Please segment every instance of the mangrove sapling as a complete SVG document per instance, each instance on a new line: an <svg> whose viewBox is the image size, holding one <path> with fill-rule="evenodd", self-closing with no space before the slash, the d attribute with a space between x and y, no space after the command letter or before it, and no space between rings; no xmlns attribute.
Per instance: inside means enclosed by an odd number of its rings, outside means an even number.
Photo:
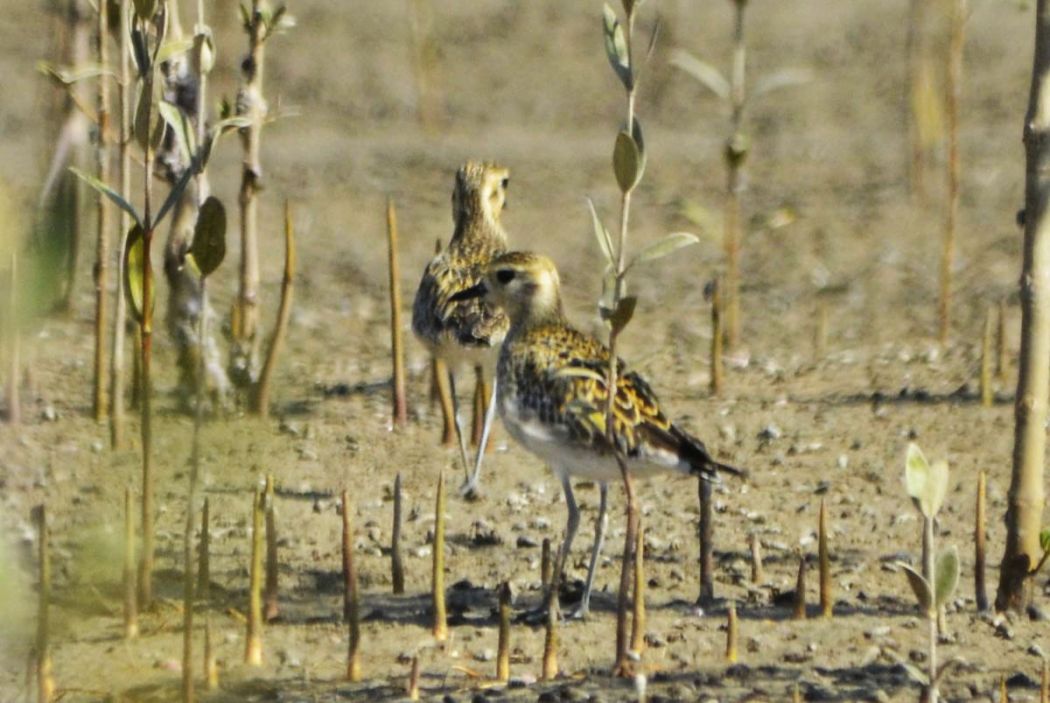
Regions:
<svg viewBox="0 0 1050 703"><path fill-rule="evenodd" d="M402 530L402 514L403 496L401 475L399 472L395 478L394 487L393 510L393 524L391 534L391 570L392 592L396 595L404 593L405 585L405 579L403 561L400 542Z"/></svg>
<svg viewBox="0 0 1050 703"><path fill-rule="evenodd" d="M496 680L502 683L508 682L510 677L510 614L511 592L509 583L505 581L500 584L498 591L498 613L499 619Z"/></svg>
<svg viewBox="0 0 1050 703"><path fill-rule="evenodd" d="M127 321L127 304L123 282L125 277L123 252L126 246L125 235L131 227L131 220L127 212L121 208L119 215L118 251L116 258L116 275L117 281L114 307L110 381L110 439L112 448L119 448L124 442L124 400L125 377L124 367ZM118 29L120 62L118 100L119 123L118 155L120 186L120 194L127 200L131 200L131 161L130 142L131 120L130 116L131 86L129 33L126 29L131 22L132 0L120 0Z"/></svg>
<svg viewBox="0 0 1050 703"><path fill-rule="evenodd" d="M561 575L556 570L552 575L550 585L545 595L545 625L544 646L542 660L541 679L549 681L557 677L559 672L558 659L558 649L559 591ZM555 559L555 563L561 564L561 548L559 548Z"/></svg>
<svg viewBox="0 0 1050 703"><path fill-rule="evenodd" d="M415 701L419 700L420 694L419 688L420 670L420 666L418 654L412 656L410 672L406 687L406 693L409 700Z"/></svg>
<svg viewBox="0 0 1050 703"><path fill-rule="evenodd" d="M983 612L988 611L989 603L987 594L985 573L986 559L986 474L982 469L978 476L976 497L974 538L975 554L974 576L975 594L975 600L978 611Z"/></svg>
<svg viewBox="0 0 1050 703"><path fill-rule="evenodd" d="M994 400L994 393L992 385L992 353L993 319L992 309L988 308L986 312L982 338L980 364L980 393L982 406L991 407Z"/></svg>
<svg viewBox="0 0 1050 703"><path fill-rule="evenodd" d="M274 485L274 480L272 474L267 474L264 492L266 536L266 563L264 597L264 617L267 622L274 620L279 614L278 595L278 574L279 568L277 547L278 543L276 524L276 515Z"/></svg>
<svg viewBox="0 0 1050 703"><path fill-rule="evenodd" d="M96 309L95 314L95 340L93 382L93 407L96 421L102 422L109 414L109 367L107 337L110 254L110 211L108 199L101 193L97 193L97 236L95 274ZM109 52L108 2L97 2L96 53L100 75L97 87L97 126L96 147L97 165L96 176L100 182L108 184L110 179L109 126L110 105Z"/></svg>
<svg viewBox="0 0 1050 703"><path fill-rule="evenodd" d="M1044 504L1044 467L1046 440L1047 398L1050 391L1050 288L1035 284L1050 275L1050 162L1050 99L1050 52L1050 2L1039 0L1035 14L1036 32L1031 87L1024 125L1024 141L1026 157L1024 239L1020 297L1022 314L1020 363L1015 401L1015 427L1011 478L1006 516L1006 543L1000 567L1000 577L995 605L998 610L1024 611L1030 599L1031 569L1042 551L1039 540Z"/></svg>
<svg viewBox="0 0 1050 703"><path fill-rule="evenodd" d="M253 391L252 408L262 418L268 417L270 408L270 390L278 358L287 330L291 315L291 310L294 293L294 276L297 263L294 229L290 205L286 200L284 210L285 262L277 320L269 342L262 370Z"/></svg>
<svg viewBox="0 0 1050 703"><path fill-rule="evenodd" d="M360 614L358 584L354 555L353 532L349 492L344 488L342 492L342 562L344 585L344 620L348 623L349 639L346 678L353 683L361 680L360 649Z"/></svg>
<svg viewBox="0 0 1050 703"><path fill-rule="evenodd" d="M605 261L604 290L599 306L601 317L609 326L609 358L616 360L618 338L633 316L637 298L626 295L626 275L635 265L654 260L698 241L694 235L683 233L670 234L645 248L633 259L628 261L626 248L632 195L644 173L646 154L641 126L635 115L635 101L640 74L633 51L634 25L641 0L624 0L625 22L621 23L614 10L606 3L603 10L603 30L606 55L625 92L626 112L624 126L616 137L613 152L613 170L620 193L619 237L615 243L589 200L594 232ZM615 456L621 471L627 503L627 520L617 606L616 662L614 668L619 675L629 675L627 627L627 607L631 585L631 563L639 521L633 485L623 454L617 449ZM616 447L614 415L618 368L617 363L609 363L606 380L605 429L609 446ZM648 56L652 51L656 36L654 31L649 45Z"/></svg>
<svg viewBox="0 0 1050 703"><path fill-rule="evenodd" d="M183 626L184 630L182 683L183 701L189 703L194 699L193 686L193 661L192 644L194 588L193 537L200 470L201 445L200 436L203 415L204 391L203 355L197 355L198 367L194 422L184 536ZM191 248L187 257L187 265L199 272L202 310L207 306L207 278L218 268L225 256L226 213L219 199L210 196L198 210ZM200 339L205 339L208 316L202 313L198 320ZM201 578L207 578L202 571Z"/></svg>
<svg viewBox="0 0 1050 703"><path fill-rule="evenodd" d="M391 316L390 321L392 364L392 392L393 422L396 427L404 427L407 423L407 410L405 384L405 371L401 314L402 309L401 300L400 272L398 252L398 235L396 213L393 199L389 198L387 204L387 231L390 297Z"/></svg>
<svg viewBox="0 0 1050 703"><path fill-rule="evenodd" d="M730 600L728 607L727 620L726 661L731 664L737 663L738 659L738 620L735 600Z"/></svg>
<svg viewBox="0 0 1050 703"><path fill-rule="evenodd" d="M726 258L726 276L723 296L726 342L730 348L737 347L740 339L740 278L739 269L742 214L741 209L741 195L744 185L743 168L749 152L750 141L744 122L745 110L755 98L778 89L795 86L810 81L810 72L798 69L784 69L768 75L757 81L754 88L748 91L745 83L747 50L744 37L746 0L732 0L735 9L732 69L729 81L716 67L682 50L677 50L672 57L672 64L696 79L731 110L730 128L723 152L727 174L724 210L724 247Z"/></svg>
<svg viewBox="0 0 1050 703"><path fill-rule="evenodd" d="M700 515L698 527L699 547L699 576L700 586L697 604L705 607L714 601L714 582L713 578L714 568L713 545L713 486L711 482L701 479L698 483L698 496L700 507Z"/></svg>
<svg viewBox="0 0 1050 703"><path fill-rule="evenodd" d="M793 606L792 618L796 620L803 620L807 618L806 594L806 563L805 554L800 551L798 555L799 560L794 597Z"/></svg>
<svg viewBox="0 0 1050 703"><path fill-rule="evenodd" d="M820 607L822 617L829 618L833 616L833 603L828 536L827 507L822 497L820 504L818 527L819 592Z"/></svg>
<svg viewBox="0 0 1050 703"><path fill-rule="evenodd" d="M261 138L262 130L269 117L269 110L263 89L265 46L271 38L294 24L283 3L272 7L264 0L251 0L241 6L243 28L248 38L248 54L241 63L242 78L236 101L236 114L247 123L240 129L243 151L242 174L239 197L241 229L241 259L239 273L239 285L233 324L234 347L230 360L230 375L236 385L249 389L258 379L261 345L261 334L259 328L259 271L258 194L262 187Z"/></svg>
<svg viewBox="0 0 1050 703"><path fill-rule="evenodd" d="M751 576L751 584L758 585L764 582L764 574L761 549L761 542L757 533L752 533L750 537Z"/></svg>
<svg viewBox="0 0 1050 703"><path fill-rule="evenodd" d="M717 278L710 282L705 290L711 302L711 328L710 373L710 391L713 396L718 397L722 394L724 374L723 349L724 322L721 278Z"/></svg>
<svg viewBox="0 0 1050 703"><path fill-rule="evenodd" d="M910 664L900 661L912 678L925 687L927 703L937 703L939 695L938 683L955 659L938 665L937 653L939 612L952 597L957 586L960 574L958 553L954 545L937 554L935 550L935 519L946 496L949 472L947 463L942 460L929 464L917 444L911 443L908 447L905 474L907 491L923 520L923 560L922 573L903 563L897 564L907 577L920 608L928 623L927 672L921 672Z"/></svg>
<svg viewBox="0 0 1050 703"><path fill-rule="evenodd" d="M53 698L55 689L49 640L50 628L49 614L51 594L51 571L49 545L45 503L33 509L33 520L37 527L38 548L39 598L36 641L34 654L37 685L37 703L49 703Z"/></svg>
<svg viewBox="0 0 1050 703"><path fill-rule="evenodd" d="M445 522L445 481L443 471L439 475L435 503L435 512L434 535L432 559L432 609L433 619L432 634L437 642L444 642L448 637L444 580Z"/></svg>
<svg viewBox="0 0 1050 703"><path fill-rule="evenodd" d="M263 554L263 529L264 495L257 487L253 493L252 510L252 519L249 597L245 658L247 664L258 667L262 665L262 629L263 625L262 610Z"/></svg>

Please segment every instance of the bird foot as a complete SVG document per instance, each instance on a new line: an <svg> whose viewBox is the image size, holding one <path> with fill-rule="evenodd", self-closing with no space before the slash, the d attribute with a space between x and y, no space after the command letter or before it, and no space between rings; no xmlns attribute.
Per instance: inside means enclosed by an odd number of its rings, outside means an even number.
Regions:
<svg viewBox="0 0 1050 703"><path fill-rule="evenodd" d="M466 500L471 502L480 500L483 496L480 485L480 482L473 478L467 480L460 486L459 491L460 495Z"/></svg>

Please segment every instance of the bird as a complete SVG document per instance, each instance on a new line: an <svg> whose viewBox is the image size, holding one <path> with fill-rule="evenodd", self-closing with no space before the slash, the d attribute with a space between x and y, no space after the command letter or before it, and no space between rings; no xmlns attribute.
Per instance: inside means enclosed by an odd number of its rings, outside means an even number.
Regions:
<svg viewBox="0 0 1050 703"><path fill-rule="evenodd" d="M607 521L607 482L622 477L616 453L623 457L630 475L644 477L667 471L717 483L720 472L743 477L743 470L714 460L701 441L668 418L651 386L618 358L612 446L605 428L610 351L603 343L573 327L564 314L557 268L548 257L529 252L509 252L492 259L479 283L452 296L457 301L479 299L493 302L509 315L510 325L500 351L497 366L497 407L504 425L514 440L547 463L562 484L568 515L556 573L561 574L579 526L580 515L571 484L573 476L599 482L600 498L595 537L582 598L572 617L586 617Z"/></svg>
<svg viewBox="0 0 1050 703"><path fill-rule="evenodd" d="M447 247L434 256L425 268L414 299L412 323L414 333L435 358L445 361L448 368L455 428L466 476L461 492L468 497L478 495L482 461L494 415L495 386L490 395L476 461L471 472L464 435L459 419L454 376L459 367L467 363L476 369L479 383L483 384L484 374L493 372L499 347L509 327L507 315L489 302L481 300L453 300L452 296L458 291L477 284L490 260L507 250L509 240L501 222L501 215L506 205L510 174L508 169L495 163L470 160L457 169L452 197L454 231Z"/></svg>

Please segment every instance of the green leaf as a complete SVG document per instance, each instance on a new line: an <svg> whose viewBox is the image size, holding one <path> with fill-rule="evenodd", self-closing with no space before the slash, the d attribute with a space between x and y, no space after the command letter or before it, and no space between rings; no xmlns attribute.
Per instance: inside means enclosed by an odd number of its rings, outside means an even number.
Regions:
<svg viewBox="0 0 1050 703"><path fill-rule="evenodd" d="M641 176L641 156L637 145L631 135L625 131L620 131L617 136L613 154L613 169L621 192L626 193L632 190L637 184Z"/></svg>
<svg viewBox="0 0 1050 703"><path fill-rule="evenodd" d="M193 240L190 251L202 277L207 277L217 269L224 259L226 251L226 244L225 240L227 224L226 212L224 207L219 199L211 195L202 205L198 213Z"/></svg>
<svg viewBox="0 0 1050 703"><path fill-rule="evenodd" d="M640 123L636 117L633 120L631 135L634 141L638 151L639 161L638 174L639 181L644 173L647 157L644 139Z"/></svg>
<svg viewBox="0 0 1050 703"><path fill-rule="evenodd" d="M899 563L896 565L904 572L913 591L916 597L918 605L924 614L929 615L933 608L933 596L929 585L925 578L918 572L907 564Z"/></svg>
<svg viewBox="0 0 1050 703"><path fill-rule="evenodd" d="M753 93L756 97L785 88L803 85L813 80L813 72L803 68L789 68L783 69L757 79Z"/></svg>
<svg viewBox="0 0 1050 703"><path fill-rule="evenodd" d="M1041 549L1046 553L1050 552L1050 528L1041 531L1039 537L1039 541Z"/></svg>
<svg viewBox="0 0 1050 703"><path fill-rule="evenodd" d="M937 461L931 466L915 443L909 443L907 452L905 478L908 493L924 516L931 519L936 515L940 508L946 495L948 482L948 467L945 461Z"/></svg>
<svg viewBox="0 0 1050 703"><path fill-rule="evenodd" d="M611 236L600 219L593 202L588 196L587 201L592 217L593 230L601 251L605 257L609 267L615 265L615 258Z"/></svg>
<svg viewBox="0 0 1050 703"><path fill-rule="evenodd" d="M141 326L145 323L143 312L144 308L143 303L144 292L143 279L143 266L145 246L145 240L143 228L137 224L129 232L124 253L125 291L133 316ZM150 302L152 308L156 298L152 294Z"/></svg>
<svg viewBox="0 0 1050 703"><path fill-rule="evenodd" d="M163 63L192 49L194 45L194 41L191 37L184 39L174 39L161 46L155 58L156 63Z"/></svg>
<svg viewBox="0 0 1050 703"><path fill-rule="evenodd" d="M37 64L38 71L64 86L68 86L83 80L102 76L107 77L116 77L116 73L98 64L82 64L72 68L64 68L42 61Z"/></svg>
<svg viewBox="0 0 1050 703"><path fill-rule="evenodd" d="M135 62L140 78L145 76L152 66L147 47L146 39L142 31L136 28L132 30L130 35L132 48L132 56Z"/></svg>
<svg viewBox="0 0 1050 703"><path fill-rule="evenodd" d="M190 163L196 151L196 139L194 129L190 119L185 112L175 104L162 100L158 105L158 109L161 116L176 136L178 147L185 163Z"/></svg>
<svg viewBox="0 0 1050 703"><path fill-rule="evenodd" d="M68 169L88 185L110 198L116 205L129 214L140 227L143 226L142 219L136 209L115 190L95 177L80 170L74 167Z"/></svg>
<svg viewBox="0 0 1050 703"><path fill-rule="evenodd" d="M625 33L613 9L606 3L603 9L604 38L607 57L611 66L627 90L631 90L633 86L633 78Z"/></svg>
<svg viewBox="0 0 1050 703"><path fill-rule="evenodd" d="M725 101L729 101L731 94L731 88L729 83L720 71L712 65L695 57L687 52L680 50L676 50L671 57L671 64L690 75L719 98Z"/></svg>
<svg viewBox="0 0 1050 703"><path fill-rule="evenodd" d="M644 248L632 261L628 268L662 258L682 248L698 243L699 239L696 235L686 232L676 232L667 235Z"/></svg>
<svg viewBox="0 0 1050 703"><path fill-rule="evenodd" d="M625 296L619 300L615 309L611 310L603 307L599 310L602 318L609 322L612 328L613 332L617 334L624 329L633 317L637 303L637 296Z"/></svg>
<svg viewBox="0 0 1050 703"><path fill-rule="evenodd" d="M958 552L954 544L936 556L934 572L935 590L935 605L939 607L945 604L953 595L958 584L960 573L960 568Z"/></svg>
<svg viewBox="0 0 1050 703"><path fill-rule="evenodd" d="M152 117L153 84L152 80L147 80L140 86L133 126L135 138L141 149L146 150L150 143L150 138L153 130Z"/></svg>
<svg viewBox="0 0 1050 703"><path fill-rule="evenodd" d="M171 208L178 202L196 171L195 166L192 164L186 168L178 180L172 188L153 221L153 226L156 227L160 223Z"/></svg>
<svg viewBox="0 0 1050 703"><path fill-rule="evenodd" d="M215 47L212 33L209 27L198 28L193 40L193 45L192 64L194 71L205 75L209 74L214 66L215 60Z"/></svg>

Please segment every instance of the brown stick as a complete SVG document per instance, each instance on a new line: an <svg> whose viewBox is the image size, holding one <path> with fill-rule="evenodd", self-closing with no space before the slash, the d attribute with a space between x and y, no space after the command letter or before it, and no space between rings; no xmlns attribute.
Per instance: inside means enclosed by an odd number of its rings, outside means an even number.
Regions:
<svg viewBox="0 0 1050 703"><path fill-rule="evenodd" d="M131 227L131 217L121 209L120 214L120 230L118 234L117 275L117 299L113 306L113 352L111 357L109 401L109 445L115 449L124 444L124 351L127 327L127 301L124 297L124 249L128 231ZM131 126L130 98L131 86L131 73L128 59L130 55L128 27L131 19L131 0L121 0L120 27L120 88L117 92L117 101L121 124L118 145L118 160L120 164L121 193L128 201L131 197L131 153L129 149Z"/></svg>
<svg viewBox="0 0 1050 703"><path fill-rule="evenodd" d="M724 333L722 287L720 279L716 278L711 284L711 361L710 390L711 394L717 397L721 395L723 390L724 367L723 358L723 339Z"/></svg>
<svg viewBox="0 0 1050 703"><path fill-rule="evenodd" d="M393 371L392 384L393 408L393 421L396 427L404 427L407 423L407 408L405 384L405 369L401 314L402 306L398 244L398 233L395 206L393 198L388 198L386 214L387 218L388 252L391 317L391 342Z"/></svg>
<svg viewBox="0 0 1050 703"><path fill-rule="evenodd" d="M541 676L542 680L552 680L557 677L559 672L557 652L558 648L558 637L557 628L559 616L559 599L558 595L560 574L555 571L546 594L546 608L545 631ZM556 562L561 564L561 549L559 548L557 555Z"/></svg>
<svg viewBox="0 0 1050 703"><path fill-rule="evenodd" d="M991 407L994 400L992 384L992 355L993 315L992 308L987 309L982 338L980 372L980 393L982 406Z"/></svg>
<svg viewBox="0 0 1050 703"><path fill-rule="evenodd" d="M449 380L447 365L443 359L433 357L432 361L443 418L443 428L441 442L442 446L452 446L455 441L455 420L454 407Z"/></svg>
<svg viewBox="0 0 1050 703"><path fill-rule="evenodd" d="M139 632L137 613L136 589L135 550L135 538L132 491L129 485L125 490L124 517L124 554L123 573L124 595L124 635L126 639L133 639L137 637Z"/></svg>
<svg viewBox="0 0 1050 703"><path fill-rule="evenodd" d="M214 650L211 619L210 614L207 614L205 619L204 669L206 676L206 690L213 691L218 688L219 680L219 675L217 661Z"/></svg>
<svg viewBox="0 0 1050 703"><path fill-rule="evenodd" d="M1008 693L1008 689L1005 675L1001 673L999 683L999 703L1008 703L1009 699Z"/></svg>
<svg viewBox="0 0 1050 703"><path fill-rule="evenodd" d="M1048 185L1050 181L1050 104L1044 91L1050 88L1050 2L1039 0L1035 17L1036 33L1031 88L1024 124L1024 141L1026 154L1024 255L1020 281L1021 319L1021 345L1015 406L1015 428L1011 478L1006 516L1006 543L1000 567L1000 577L995 606L997 610L1024 611L1030 597L1030 569L1042 556L1039 540L1044 506L1044 463L1046 440L1047 397L1050 390L1050 289L1035 282L1045 280L1050 268L1050 219L1047 215Z"/></svg>
<svg viewBox="0 0 1050 703"><path fill-rule="evenodd" d="M751 580L753 584L759 585L765 580L764 577L760 539L757 533L752 533L750 537L751 573Z"/></svg>
<svg viewBox="0 0 1050 703"><path fill-rule="evenodd" d="M550 539L545 537L542 542L541 555L541 584L544 590L548 589L551 583L552 579L551 546Z"/></svg>
<svg viewBox="0 0 1050 703"><path fill-rule="evenodd" d="M38 541L39 595L36 646L36 666L38 703L47 703L53 699L55 688L53 677L49 638L49 612L51 592L51 572L48 535L45 504L40 504L32 512L37 527Z"/></svg>
<svg viewBox="0 0 1050 703"><path fill-rule="evenodd" d="M108 326L108 313L107 306L110 259L109 242L111 213L107 196L99 192L97 199L97 255L95 273L96 302L93 404L96 421L102 422L109 413L109 367L107 342ZM96 54L102 74L98 79L97 112L98 127L97 134L97 177L102 183L109 184L110 172L108 142L109 120L109 78L105 73L109 68L108 55L108 2L99 2L97 15Z"/></svg>
<svg viewBox="0 0 1050 703"><path fill-rule="evenodd" d="M510 649L510 610L511 592L509 582L503 581L499 588L499 623L497 657L496 680L503 683L508 682L510 677Z"/></svg>
<svg viewBox="0 0 1050 703"><path fill-rule="evenodd" d="M445 481L443 471L439 475L435 504L435 526L433 550L432 573L433 636L437 641L444 642L448 636L444 582L445 513Z"/></svg>
<svg viewBox="0 0 1050 703"><path fill-rule="evenodd" d="M206 496L203 501L201 524L201 534L199 544L198 584L197 588L199 598L206 602L210 599L210 514L209 500Z"/></svg>
<svg viewBox="0 0 1050 703"><path fill-rule="evenodd" d="M271 473L266 478L264 498L265 510L266 540L266 564L264 602L264 617L267 622L274 620L279 615L278 594L278 568L277 533L275 521L275 509L274 480Z"/></svg>
<svg viewBox="0 0 1050 703"><path fill-rule="evenodd" d="M989 604L987 593L985 573L986 559L986 474L982 469L978 476L975 512L975 525L974 534L975 556L974 574L975 584L975 599L978 611L983 612L988 610Z"/></svg>
<svg viewBox="0 0 1050 703"><path fill-rule="evenodd" d="M726 655L727 662L735 664L738 660L738 619L734 600L730 600L728 607L727 634Z"/></svg>
<svg viewBox="0 0 1050 703"><path fill-rule="evenodd" d="M247 626L245 661L249 666L262 666L262 629L263 625L262 610L263 554L263 528L264 496L257 487L253 495L251 553L249 596L249 612Z"/></svg>
<svg viewBox="0 0 1050 703"><path fill-rule="evenodd" d="M639 524L634 552L633 612L632 617L631 651L639 655L645 651L646 645L645 639L646 623L645 590L644 561L644 527Z"/></svg>
<svg viewBox="0 0 1050 703"><path fill-rule="evenodd" d="M726 288L726 342L731 349L738 347L740 340L740 272L741 210L742 173L748 149L743 129L743 116L746 99L746 45L744 35L746 2L735 1L733 65L731 78L732 132L727 140L724 154L727 170L727 184L725 197L724 246L727 261Z"/></svg>
<svg viewBox="0 0 1050 703"><path fill-rule="evenodd" d="M418 655L414 655L412 659L410 674L406 689L407 696L410 700L415 701L419 700L420 694L419 689L420 667Z"/></svg>
<svg viewBox="0 0 1050 703"><path fill-rule="evenodd" d="M828 539L827 511L825 501L822 497L820 505L818 545L820 600L821 615L827 619L833 616L833 602Z"/></svg>
<svg viewBox="0 0 1050 703"><path fill-rule="evenodd" d="M391 565L393 594L403 594L405 589L405 581L403 561L400 544L402 529L402 503L403 499L401 473L398 473L395 478L394 489L393 522L391 544Z"/></svg>
<svg viewBox="0 0 1050 703"><path fill-rule="evenodd" d="M799 620L806 619L807 615L806 608L806 568L805 555L799 552L799 564L796 584L796 588L792 619Z"/></svg>
<svg viewBox="0 0 1050 703"><path fill-rule="evenodd" d="M344 588L344 618L348 624L349 634L349 641L346 678L352 682L361 681L359 596L355 563L353 552L352 510L348 490L344 488L342 492L342 549Z"/></svg>
<svg viewBox="0 0 1050 703"><path fill-rule="evenodd" d="M632 478L627 469L626 461L621 453L617 452L616 456L619 464L626 495L627 528L625 536L622 558L621 574L617 602L616 641L616 658L613 671L615 676L626 677L634 674L629 660L627 629L627 614L630 589L632 582L632 566L636 536L639 529L639 517ZM554 577L556 584L558 576Z"/></svg>
<svg viewBox="0 0 1050 703"><path fill-rule="evenodd" d="M697 602L700 605L708 605L714 600L713 574L714 569L713 560L713 544L712 533L713 529L712 490L711 482L700 478L699 483L700 518L699 527L700 553L700 591Z"/></svg>
<svg viewBox="0 0 1050 703"><path fill-rule="evenodd" d="M20 382L20 332L18 322L18 303L17 288L18 284L17 257L17 247L11 253L11 276L9 296L8 318L10 329L11 348L10 353L7 389L7 420L9 424L16 425L21 423Z"/></svg>
<svg viewBox="0 0 1050 703"><path fill-rule="evenodd" d="M947 170L948 202L942 243L940 296L939 303L939 338L942 345L948 343L950 331L950 311L952 291L952 267L954 262L955 242L960 199L959 130L959 109L965 21L964 0L951 0L951 27L946 78L948 147Z"/></svg>
<svg viewBox="0 0 1050 703"><path fill-rule="evenodd" d="M294 295L294 277L296 266L296 253L294 227L289 203L286 200L284 215L285 247L285 263L277 321L268 346L265 362L256 387L253 399L253 411L264 418L269 417L270 393L272 378L288 327Z"/></svg>
<svg viewBox="0 0 1050 703"><path fill-rule="evenodd" d="M1007 359L1006 340L1006 304L1004 300L1000 300L998 307L997 323L996 344L996 378L1000 380L1004 380L1008 363Z"/></svg>
<svg viewBox="0 0 1050 703"><path fill-rule="evenodd" d="M242 63L242 84L239 92L245 99L238 99L238 115L249 119L251 124L241 130L243 147L243 160L239 202L241 217L241 254L237 303L238 311L234 334L237 348L235 355L246 370L240 380L252 380L258 363L260 336L258 331L259 303L258 194L261 187L262 169L260 154L261 134L266 115L263 91L265 44L263 13L263 0L251 0L250 14L245 28L248 34L248 55Z"/></svg>

